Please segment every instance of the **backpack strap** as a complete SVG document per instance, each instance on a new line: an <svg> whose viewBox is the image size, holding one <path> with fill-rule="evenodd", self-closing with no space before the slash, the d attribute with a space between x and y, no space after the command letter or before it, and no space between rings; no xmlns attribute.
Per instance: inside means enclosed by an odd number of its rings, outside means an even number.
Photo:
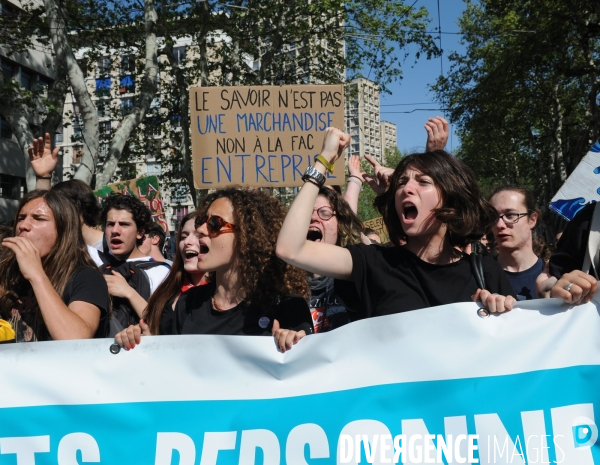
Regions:
<svg viewBox="0 0 600 465"><path fill-rule="evenodd" d="M587 248L582 267L582 271L589 273L590 269L593 269L594 275L598 277L598 267L600 255L600 202L596 202L591 222Z"/></svg>
<svg viewBox="0 0 600 465"><path fill-rule="evenodd" d="M477 247L474 242L472 245L472 252L469 256L469 259L472 273L476 281L478 288L482 289L486 289L486 285L485 280L483 269L483 262L482 255L477 252Z"/></svg>

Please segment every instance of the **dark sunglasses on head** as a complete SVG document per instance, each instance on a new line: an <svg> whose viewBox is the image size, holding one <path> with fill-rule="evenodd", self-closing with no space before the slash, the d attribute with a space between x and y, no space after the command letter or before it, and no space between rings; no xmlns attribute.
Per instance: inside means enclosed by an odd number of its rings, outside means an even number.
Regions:
<svg viewBox="0 0 600 465"><path fill-rule="evenodd" d="M231 233L235 231L236 227L234 224L227 222L219 216L214 215L210 216L206 215L201 216L196 218L195 223L196 229L200 227L206 223L209 235L215 237L221 234L226 233Z"/></svg>

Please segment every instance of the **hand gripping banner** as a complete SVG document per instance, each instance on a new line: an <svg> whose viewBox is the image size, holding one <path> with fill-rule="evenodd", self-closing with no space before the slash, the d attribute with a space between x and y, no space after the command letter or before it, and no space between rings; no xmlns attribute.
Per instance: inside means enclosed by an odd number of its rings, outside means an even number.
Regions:
<svg viewBox="0 0 600 465"><path fill-rule="evenodd" d="M205 465L388 463L453 463L510 464L559 463L567 465L600 464L597 421L600 403L600 318L596 303L571 308L553 299L519 302L520 307L505 315L480 318L473 303L450 305L356 322L329 333L305 337L289 352L279 353L270 337L210 336L145 337L138 348L112 355L109 340L50 342L0 345L0 465L60 464Z"/></svg>

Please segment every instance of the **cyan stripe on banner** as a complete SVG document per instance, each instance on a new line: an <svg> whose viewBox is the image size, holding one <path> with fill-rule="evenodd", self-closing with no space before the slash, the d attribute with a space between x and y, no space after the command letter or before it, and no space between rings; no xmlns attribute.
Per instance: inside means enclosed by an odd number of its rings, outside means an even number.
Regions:
<svg viewBox="0 0 600 465"><path fill-rule="evenodd" d="M459 434L461 421L466 427L463 434L479 434L478 449L473 455L483 463L563 463L569 465L600 463L600 451L597 445L591 448L573 448L573 436L555 444L562 415L577 417L579 411L593 405L591 417L600 416L600 366L581 366L504 376L382 385L329 393L265 400L192 401L0 408L0 465L32 463L39 465L88 463L82 460L81 452L68 447L69 435L82 432L91 437L76 443L91 457L96 444L101 464L140 464L169 463L185 465L199 464L207 465L311 463L316 465L335 464L339 437L345 432L351 436L360 431L388 430L391 436L418 432L420 427L426 428L428 434L447 435L449 427ZM34 462L16 462L17 455L5 450L6 437L46 437L48 451L33 454ZM311 459L311 448L303 443L313 441L313 454L321 444L320 457ZM362 463L367 463L363 446L361 450ZM157 447L157 437L167 440ZM543 447L542 438L546 434L547 448ZM159 463L161 452L167 461ZM223 448L210 458L218 446ZM293 431L306 433L294 436Z"/></svg>

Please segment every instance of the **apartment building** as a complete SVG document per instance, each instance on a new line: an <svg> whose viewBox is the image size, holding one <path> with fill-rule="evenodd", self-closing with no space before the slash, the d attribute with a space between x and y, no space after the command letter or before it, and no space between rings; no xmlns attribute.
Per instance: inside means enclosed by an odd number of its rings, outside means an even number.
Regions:
<svg viewBox="0 0 600 465"><path fill-rule="evenodd" d="M381 139L381 151L383 157L386 153L386 149L392 149L397 147L397 129L396 124L383 120L380 127Z"/></svg>
<svg viewBox="0 0 600 465"><path fill-rule="evenodd" d="M5 221L13 219L19 200L26 193L26 166L23 153L6 119L0 115L0 221ZM51 70L52 66L51 47L37 42L27 53L15 54L10 54L10 44L0 44L0 66L4 81L15 81L20 84L23 89L30 91L41 91L42 96L53 84L54 76ZM12 17L16 17L22 12L17 1L1 1L0 6L0 13L4 21L10 21ZM40 136L42 120L39 115L30 117L30 126L35 136Z"/></svg>
<svg viewBox="0 0 600 465"><path fill-rule="evenodd" d="M381 161L383 156L380 117L380 92L378 84L365 78L360 78L353 81L347 86L346 99L346 130L351 136L351 143L347 153L348 156L355 155L369 155Z"/></svg>
<svg viewBox="0 0 600 465"><path fill-rule="evenodd" d="M133 54L108 51L91 68L85 70L87 86L98 113L100 141L98 162L100 167L108 154L111 136L118 126L121 117L133 107L140 79L136 71L136 62ZM175 120L166 125L167 133L157 117L160 112L164 95L164 86L172 77L168 66L164 71L160 72L157 81L157 93L142 125L144 137L151 142L149 150L142 155L131 158L128 179L145 176L156 175L160 181L163 174L163 166L159 159L164 147L163 140L180 131L180 120ZM81 162L83 151L83 123L82 116L73 96L69 94L65 102L64 119L72 123L64 129L63 144L63 170L66 177L75 172ZM182 179L182 183L168 186L164 185L161 190L165 214L170 231L176 231L180 220L195 207ZM180 64L184 63L192 40L184 38L178 40L174 47L174 55ZM81 59L85 55L86 49L77 52L77 58ZM159 60L168 64L167 56L160 56ZM137 144L133 138L127 144Z"/></svg>

